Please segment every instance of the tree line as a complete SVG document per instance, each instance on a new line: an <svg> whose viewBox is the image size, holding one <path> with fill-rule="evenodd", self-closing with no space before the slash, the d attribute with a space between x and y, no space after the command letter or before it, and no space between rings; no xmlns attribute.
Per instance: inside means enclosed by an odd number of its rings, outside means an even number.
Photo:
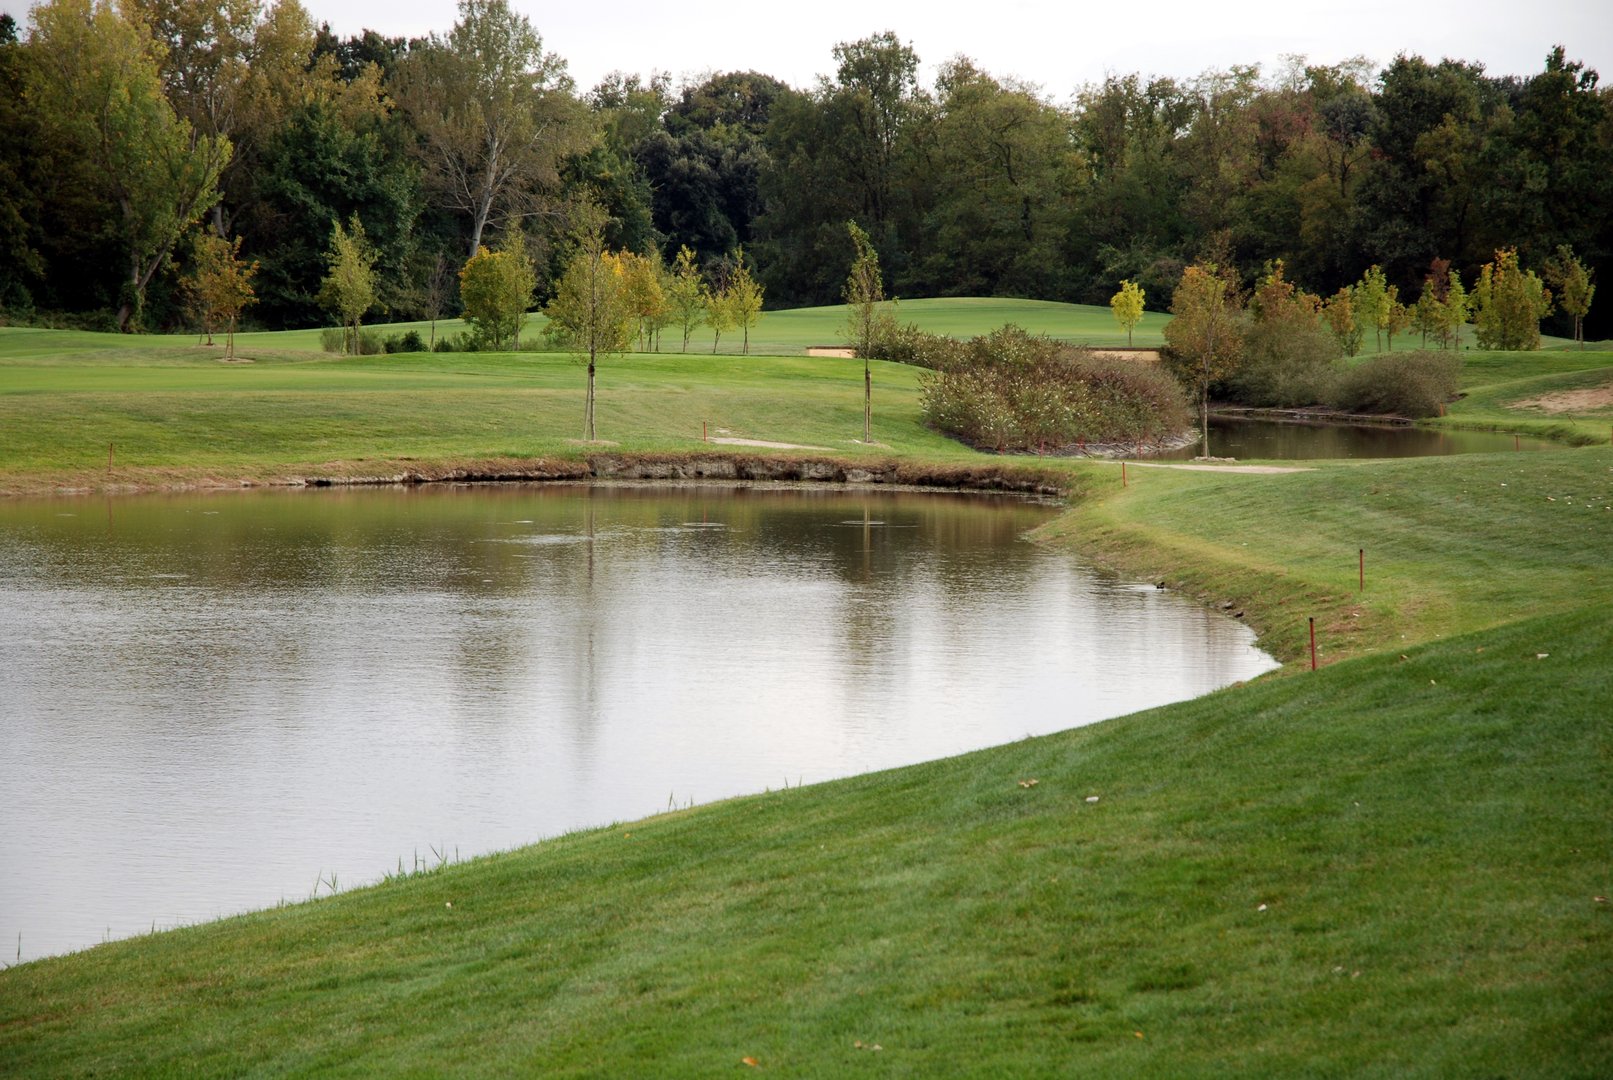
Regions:
<svg viewBox="0 0 1613 1080"><path fill-rule="evenodd" d="M1413 311L1430 281L1474 281L1501 249L1541 275L1565 247L1597 278L1613 257L1613 100L1594 73L1556 47L1533 76L1492 76L1479 63L1401 55L1380 71L1362 59L1316 66L1296 57L1270 73L1251 66L1184 77L1110 76L1057 102L1040 88L953 57L923 86L915 50L892 31L835 46L831 72L800 88L758 72L723 72L677 87L665 76L616 73L583 92L531 23L502 0L461 0L453 27L423 38L333 35L294 0L49 0L33 9L27 29L0 21L0 311L12 319L66 315L125 328L194 325L191 282L219 259L208 235L255 265L251 319L272 329L328 322L325 286L337 231L361 226L375 281L368 311L408 319L461 310L461 271L480 254L520 245L532 268L534 302L551 301L591 221L606 251L657 260L670 274L683 249L715 291L743 273L776 306L836 303L858 250L845 223L857 221L893 295L1004 295L1105 304L1124 279L1161 310L1192 264L1211 261L1248 291L1274 262L1321 298L1350 287L1372 265ZM1592 338L1606 334L1595 312L1585 322Z"/></svg>

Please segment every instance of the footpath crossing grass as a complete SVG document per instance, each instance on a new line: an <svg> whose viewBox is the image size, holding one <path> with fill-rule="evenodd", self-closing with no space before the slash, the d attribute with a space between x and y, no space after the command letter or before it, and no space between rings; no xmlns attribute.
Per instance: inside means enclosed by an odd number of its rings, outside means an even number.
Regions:
<svg viewBox="0 0 1613 1080"><path fill-rule="evenodd" d="M1079 497L1039 540L1244 613L1285 671L1191 702L945 761L723 803L586 833L305 904L109 945L0 971L0 1073L23 1076L131 1074L709 1076L754 1069L783 1075L1144 1076L1308 1075L1602 1077L1613 1072L1613 526L1613 449L1338 463L1273 475L1168 470L1085 462L1025 462L1064 473ZM0 489L41 490L65 479L102 487L106 431L134 458L114 480L133 484L470 459L496 453L574 455L582 373L561 356L335 357L287 352L229 368L182 345L18 338L0 329ZM876 448L859 448L861 366L844 360L630 356L601 370L601 433L649 453L700 449L695 425L708 416L736 434L832 447L835 455L1016 466L943 440L919 425L915 372L881 364L875 371ZM1519 384L1598 377L1613 357L1555 353L1472 356L1466 377L1473 418L1527 419ZM1308 618L1316 618L1322 670L1303 664ZM1366 548L1366 590L1357 592L1357 550Z"/></svg>

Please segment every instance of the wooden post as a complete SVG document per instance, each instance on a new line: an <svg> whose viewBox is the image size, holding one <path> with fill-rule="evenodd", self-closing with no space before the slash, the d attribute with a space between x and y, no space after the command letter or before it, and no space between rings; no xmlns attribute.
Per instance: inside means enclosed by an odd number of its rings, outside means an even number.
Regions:
<svg viewBox="0 0 1613 1080"><path fill-rule="evenodd" d="M705 442L709 441L708 436L708 421L703 421L702 428L702 441Z"/></svg>
<svg viewBox="0 0 1613 1080"><path fill-rule="evenodd" d="M1128 486L1126 467L1127 469L1126 463L1123 459L1122 464L1122 475L1123 487Z"/></svg>
<svg viewBox="0 0 1613 1080"><path fill-rule="evenodd" d="M114 443L109 442L108 451L107 470L110 474L113 468L114 456Z"/></svg>
<svg viewBox="0 0 1613 1080"><path fill-rule="evenodd" d="M1364 548L1359 550L1358 591L1364 591Z"/></svg>
<svg viewBox="0 0 1613 1080"><path fill-rule="evenodd" d="M1315 638L1314 617L1309 617L1309 623L1310 645L1310 669L1314 672L1317 668Z"/></svg>

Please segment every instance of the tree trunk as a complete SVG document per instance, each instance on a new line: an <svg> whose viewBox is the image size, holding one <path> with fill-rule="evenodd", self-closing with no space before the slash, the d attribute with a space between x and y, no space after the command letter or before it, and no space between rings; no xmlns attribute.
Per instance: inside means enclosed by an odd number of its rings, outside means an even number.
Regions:
<svg viewBox="0 0 1613 1080"><path fill-rule="evenodd" d="M1207 384L1201 389L1201 412L1202 434L1203 457L1209 458L1210 452L1207 411Z"/></svg>
<svg viewBox="0 0 1613 1080"><path fill-rule="evenodd" d="M871 443L871 371L865 358L865 398L863 442L867 444Z"/></svg>
<svg viewBox="0 0 1613 1080"><path fill-rule="evenodd" d="M593 442L595 438L595 359L591 352L587 372L587 385L585 407L585 417L584 442Z"/></svg>

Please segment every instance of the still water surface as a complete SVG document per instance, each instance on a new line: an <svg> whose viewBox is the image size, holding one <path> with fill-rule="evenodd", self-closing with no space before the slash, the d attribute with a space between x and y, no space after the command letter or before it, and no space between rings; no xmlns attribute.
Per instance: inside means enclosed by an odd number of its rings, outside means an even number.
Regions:
<svg viewBox="0 0 1613 1080"><path fill-rule="evenodd" d="M1210 419L1210 452L1215 456L1255 460L1375 459L1448 455L1452 454L1560 449L1564 444L1494 432L1442 430L1402 425L1349 425L1332 423L1287 421L1212 415ZM1148 457L1169 460L1186 460L1204 452L1200 443Z"/></svg>
<svg viewBox="0 0 1613 1080"><path fill-rule="evenodd" d="M695 487L517 486L455 489L256 493L0 503L0 944L25 959L329 891L331 875L343 890L441 851L464 857L689 803L901 765L1053 731L1204 693L1273 667L1244 625L1147 586L1106 577L1021 538L1054 511L1022 501L928 494Z"/></svg>

